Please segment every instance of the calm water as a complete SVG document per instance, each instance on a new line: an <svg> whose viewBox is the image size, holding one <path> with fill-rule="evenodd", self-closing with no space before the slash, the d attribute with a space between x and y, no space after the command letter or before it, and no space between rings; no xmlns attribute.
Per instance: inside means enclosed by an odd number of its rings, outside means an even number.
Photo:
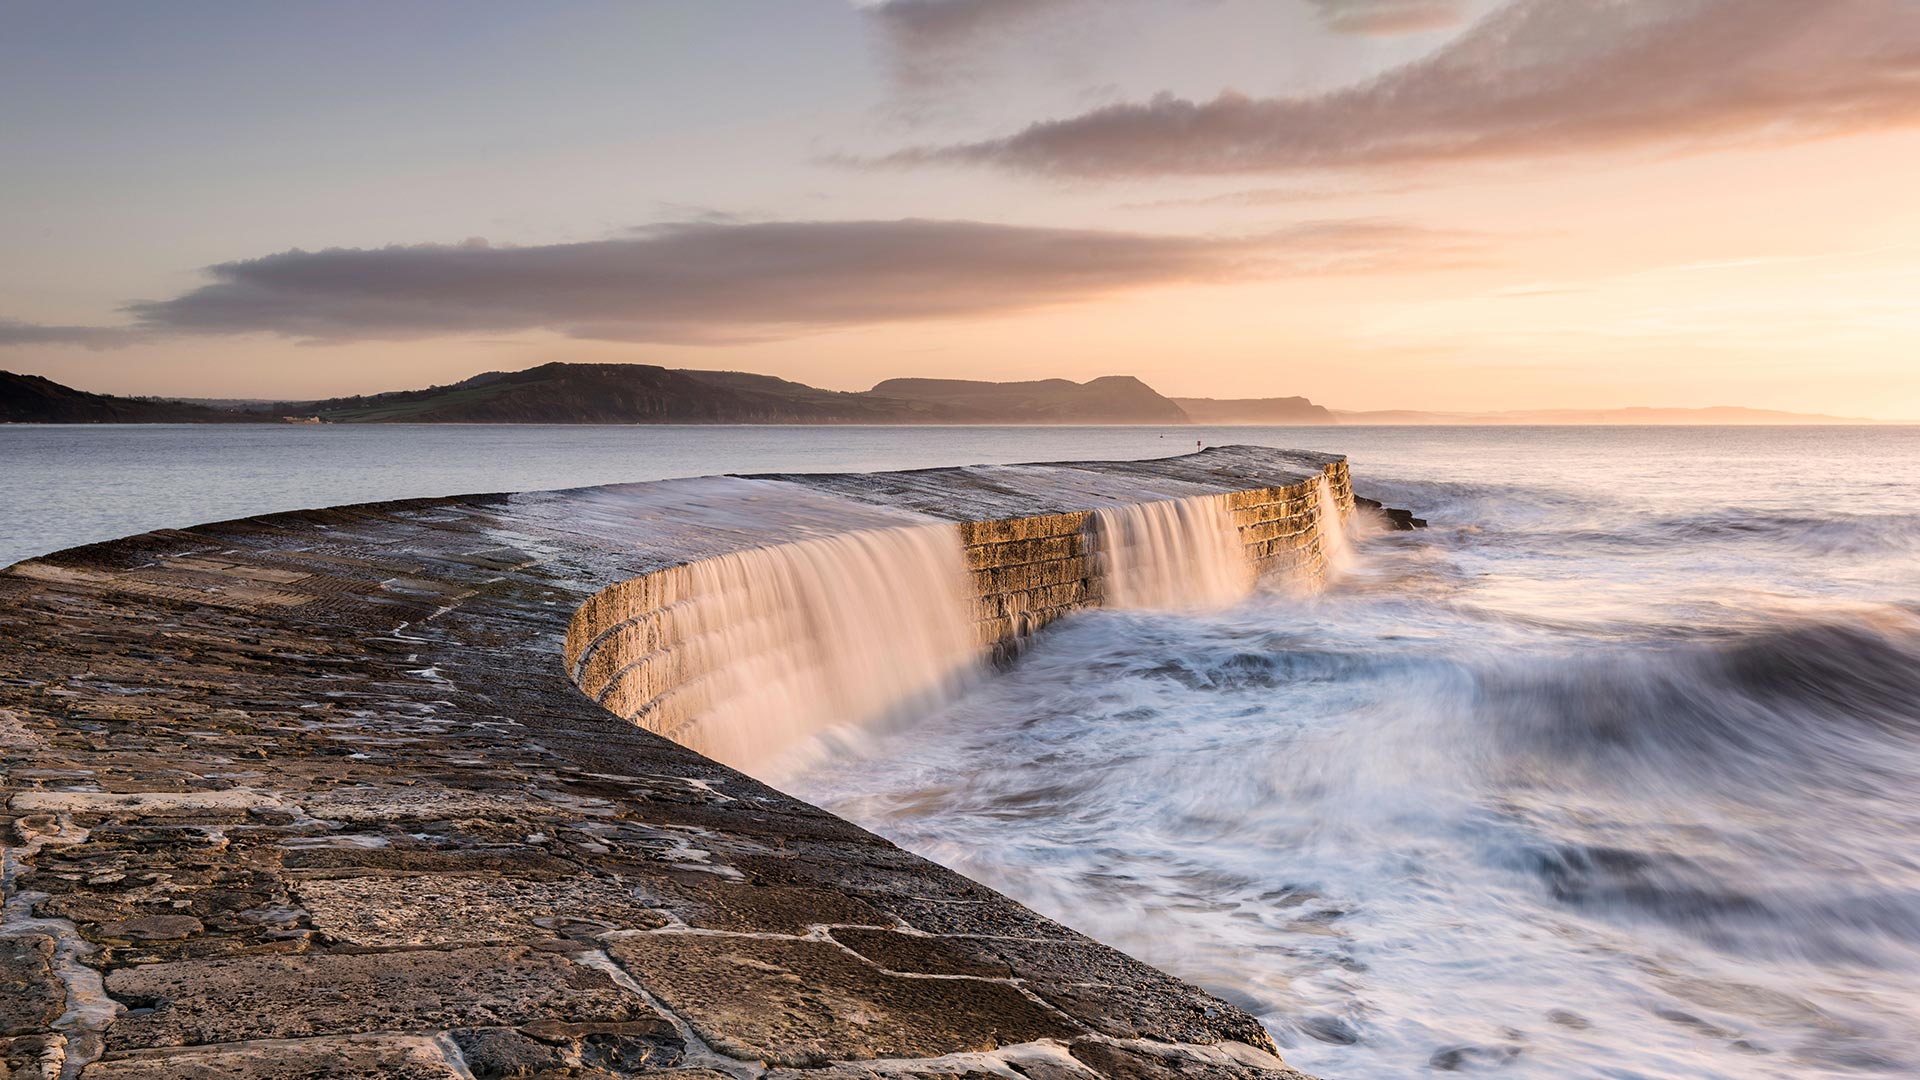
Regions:
<svg viewBox="0 0 1920 1080"><path fill-rule="evenodd" d="M245 426L165 425L92 426L0 425L0 567L29 556L157 528L177 527L268 512L399 498L546 489L727 473L770 471L859 471L1070 458L1140 458L1176 454L1201 437L1216 444L1256 429L771 427L767 426L607 427L516 425ZM1279 445L1332 446L1340 441L1312 428L1285 432Z"/></svg>
<svg viewBox="0 0 1920 1080"><path fill-rule="evenodd" d="M897 731L844 743L776 775L792 789L1261 1014L1296 1065L1339 1078L1399 1078L1459 1069L1530 1078L1914 1077L1920 1065L1920 429L1401 429L289 428L0 428L0 561L126 532L277 509L400 496L577 485L727 471L894 468L975 462L1153 456L1229 441L1348 452L1359 491L1431 517L1427 533L1365 537L1343 577L1313 597L1274 593L1211 615L1085 612L1052 629L1015 669Z"/></svg>
<svg viewBox="0 0 1920 1080"><path fill-rule="evenodd" d="M906 729L836 747L837 756L778 777L793 790L1247 1007L1265 1020L1296 1066L1347 1080L1487 1071L1520 1078L1915 1077L1920 1063L1920 430L1583 430L1313 432L1302 440L1351 451L1358 489L1431 516L1430 532L1365 538L1345 576L1317 596L1272 594L1210 616L1086 611L1047 633L1014 670Z"/></svg>

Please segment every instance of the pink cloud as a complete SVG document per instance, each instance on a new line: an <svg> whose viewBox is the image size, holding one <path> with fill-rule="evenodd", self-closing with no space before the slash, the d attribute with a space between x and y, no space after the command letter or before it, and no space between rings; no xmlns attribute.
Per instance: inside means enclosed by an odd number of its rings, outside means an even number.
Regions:
<svg viewBox="0 0 1920 1080"><path fill-rule="evenodd" d="M1516 0L1425 58L1354 86L1315 96L1260 98L1229 92L1206 102L1163 96L1038 124L1001 139L904 151L883 160L894 164L979 163L1034 173L1068 176L1243 173L1325 167L1355 167L1554 155L1618 148L1700 147L1743 142L1801 140L1920 123L1920 3L1915 0Z"/></svg>

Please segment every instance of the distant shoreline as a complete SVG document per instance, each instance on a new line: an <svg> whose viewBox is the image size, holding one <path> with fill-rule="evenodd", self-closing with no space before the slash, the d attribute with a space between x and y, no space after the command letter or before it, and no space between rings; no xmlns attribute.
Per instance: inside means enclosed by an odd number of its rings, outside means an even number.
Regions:
<svg viewBox="0 0 1920 1080"><path fill-rule="evenodd" d="M578 426L1117 426L1183 428L1214 427L1496 427L1874 426L1898 422L1732 406L1464 411L1330 409L1301 396L1234 399L1168 397L1132 376L1104 376L1079 383L1060 378L1012 382L919 378L888 378L865 392L834 391L762 374L626 364L551 363L515 372L487 372L450 385L313 401L128 397L82 391L39 376L0 371L0 423L107 424L275 424L295 426L416 423L543 424Z"/></svg>
<svg viewBox="0 0 1920 1080"><path fill-rule="evenodd" d="M1331 430L1426 429L1495 430L1506 429L1688 429L1903 428L1920 427L1920 420L1875 420L1817 419L1796 421L1545 422L1482 422L1430 421L1316 424L1243 422L1229 423L1190 422L1175 424L1046 421L877 423L873 422L749 422L743 421L579 422L553 421L419 421L292 423L268 420L200 421L183 420L127 421L0 421L0 427L29 428L140 427L209 427L238 426L250 428L356 428L536 427L566 429L595 428L788 428L951 429L1062 428L1167 430L1181 432L1241 429L1308 429Z"/></svg>

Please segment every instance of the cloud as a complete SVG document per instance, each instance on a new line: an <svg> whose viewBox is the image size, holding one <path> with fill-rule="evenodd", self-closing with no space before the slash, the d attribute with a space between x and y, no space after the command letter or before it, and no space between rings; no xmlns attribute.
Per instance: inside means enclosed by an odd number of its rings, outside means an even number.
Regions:
<svg viewBox="0 0 1920 1080"><path fill-rule="evenodd" d="M1157 210L1175 208L1213 207L1259 207L1306 203L1312 203L1407 194L1425 189L1424 185L1412 183L1378 184L1343 183L1311 186L1268 187L1224 192L1215 194L1159 199L1121 204L1120 210Z"/></svg>
<svg viewBox="0 0 1920 1080"><path fill-rule="evenodd" d="M774 339L845 327L1013 313L1158 285L1304 274L1395 273L1459 265L1476 246L1473 237L1380 220L1310 222L1259 236L1226 239L924 220L736 223L701 222L652 227L615 239L528 247L493 247L483 241L360 249L294 250L210 267L211 282L172 299L129 305L136 326L102 333L161 335L268 333L317 343L485 335L541 330L598 340L698 344Z"/></svg>
<svg viewBox="0 0 1920 1080"><path fill-rule="evenodd" d="M1367 35L1391 35L1436 30L1458 25L1467 17L1468 0L1307 0L1327 27L1338 32Z"/></svg>
<svg viewBox="0 0 1920 1080"><path fill-rule="evenodd" d="M1071 7L1089 5L1089 0L878 0L859 5L892 44L906 51L940 50L974 44ZM1360 34L1394 34L1431 30L1460 24L1467 15L1470 0L1303 0L1330 30Z"/></svg>
<svg viewBox="0 0 1920 1080"><path fill-rule="evenodd" d="M1020 22L1082 0L881 0L864 6L866 13L895 43L908 48L942 48L971 41L984 34L995 33Z"/></svg>
<svg viewBox="0 0 1920 1080"><path fill-rule="evenodd" d="M140 338L138 332L130 328L38 324L0 317L0 348L35 345L75 346L93 349L107 349L135 343Z"/></svg>
<svg viewBox="0 0 1920 1080"><path fill-rule="evenodd" d="M1089 0L881 0L861 5L887 47L897 80L909 88L928 89L967 67L983 46L1001 43L1016 30Z"/></svg>
<svg viewBox="0 0 1920 1080"><path fill-rule="evenodd" d="M898 89L906 93L919 117L935 106L951 108L944 96L960 80L980 77L984 66L1011 53L1050 64L1094 38L1119 32L1131 39L1157 40L1166 21L1187 19L1194 13L1222 5L1222 0L854 0L877 34ZM1325 28L1339 34L1381 36L1430 31L1462 24L1473 0L1295 0L1311 10ZM1272 5L1275 0L1237 0L1240 8Z"/></svg>
<svg viewBox="0 0 1920 1080"><path fill-rule="evenodd" d="M882 160L893 164L976 163L1039 174L1088 177L1171 174L1224 174L1332 167L1364 167L1555 155L1604 149L1708 146L1807 139L1920 123L1920 3L1913 0L1515 0L1424 58L1360 84L1312 97L1256 98L1232 92L1199 103L1169 95L1033 125L1004 139L904 151Z"/></svg>

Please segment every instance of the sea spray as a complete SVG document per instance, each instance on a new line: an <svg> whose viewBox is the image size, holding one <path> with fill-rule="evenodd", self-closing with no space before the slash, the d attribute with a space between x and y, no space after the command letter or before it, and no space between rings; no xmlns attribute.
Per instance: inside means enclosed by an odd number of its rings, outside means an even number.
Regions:
<svg viewBox="0 0 1920 1080"><path fill-rule="evenodd" d="M859 757L827 763L783 786L1093 936L1248 1007L1266 1021L1293 1067L1346 1080L1478 1074L1512 1080L1887 1080L1920 1076L1920 648L1920 430L1783 429L1394 432L1369 445L1368 493L1433 517L1434 529L1371 539L1331 593L1309 604L1277 591L1210 615L1088 612L1053 629L1010 670Z"/></svg>
<svg viewBox="0 0 1920 1080"><path fill-rule="evenodd" d="M1323 475L1315 482L1315 509L1321 548L1329 570L1338 570L1349 564L1352 556L1352 546L1338 500L1327 477Z"/></svg>
<svg viewBox="0 0 1920 1080"><path fill-rule="evenodd" d="M1095 515L1095 536L1105 607L1202 611L1223 609L1245 598L1251 590L1256 576L1223 495L1202 496L1101 508Z"/></svg>
<svg viewBox="0 0 1920 1080"><path fill-rule="evenodd" d="M702 674L675 693L689 719L674 738L738 768L759 765L832 727L880 722L910 707L929 705L954 687L980 662L964 597L964 558L956 533L945 525L867 531L736 553L692 564L679 644L685 669Z"/></svg>

